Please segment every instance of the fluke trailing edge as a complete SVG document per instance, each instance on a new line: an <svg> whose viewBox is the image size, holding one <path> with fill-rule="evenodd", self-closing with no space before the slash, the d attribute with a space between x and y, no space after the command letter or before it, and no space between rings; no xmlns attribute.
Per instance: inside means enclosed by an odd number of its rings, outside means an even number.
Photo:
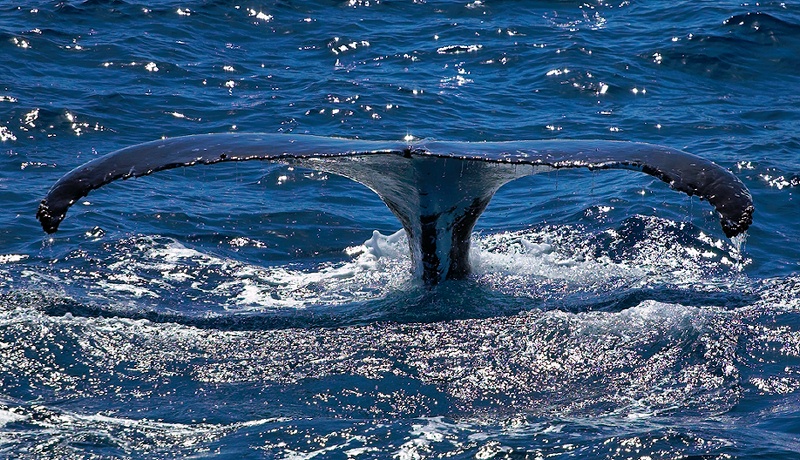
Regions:
<svg viewBox="0 0 800 460"><path fill-rule="evenodd" d="M98 158L70 172L57 181L41 203L37 215L45 232L55 232L70 206L91 191L115 180L142 176L166 169L231 161L261 160L282 162L344 176L363 184L375 192L399 219L408 236L414 272L427 284L432 285L444 279L463 278L469 274L469 249L472 229L494 194L505 183L524 176L563 168L624 169L639 171L659 178L675 190L707 200L717 210L723 230L728 237L737 236L750 226L754 209L750 192L733 174L712 162L684 152L660 146L632 142L550 140L498 142L424 142L412 145L389 141L370 141L300 135L268 134L209 134L165 139L129 147Z"/></svg>

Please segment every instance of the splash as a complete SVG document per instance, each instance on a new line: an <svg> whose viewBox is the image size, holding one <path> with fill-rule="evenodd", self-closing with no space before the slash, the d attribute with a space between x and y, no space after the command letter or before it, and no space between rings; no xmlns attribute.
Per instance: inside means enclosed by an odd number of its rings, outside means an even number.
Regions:
<svg viewBox="0 0 800 460"><path fill-rule="evenodd" d="M483 235L479 233L472 236L470 278L465 282L456 281L432 292L429 300L416 299L426 289L414 276L406 231L383 234L376 230L364 243L343 249L339 256L319 261L313 256L270 265L266 260L247 261L200 247L192 247L171 238L139 236L123 240L100 255L78 251L57 264L56 284L80 297L87 296L110 309L133 310L147 309L190 317L211 315L262 314L308 310L329 312L381 310L387 301L398 304L382 314L391 316L392 309L423 302L449 312L461 304L468 316L483 308L480 303L511 305L507 310L500 309L495 314L560 305L600 305L656 287L685 292L684 297L702 301L703 293L728 292L738 284L739 265L724 263L739 257L738 249L686 225L641 215L624 221L620 226L592 234L579 226L545 227ZM229 240L230 247L251 246L266 249L266 244L256 239L237 237ZM89 265L80 265L83 260L97 261ZM434 300L446 296L450 301ZM511 296L491 300L493 296Z"/></svg>

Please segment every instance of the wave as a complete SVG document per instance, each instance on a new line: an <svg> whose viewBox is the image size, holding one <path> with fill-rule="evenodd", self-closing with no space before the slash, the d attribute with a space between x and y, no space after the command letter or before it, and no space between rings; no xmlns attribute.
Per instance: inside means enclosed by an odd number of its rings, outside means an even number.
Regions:
<svg viewBox="0 0 800 460"><path fill-rule="evenodd" d="M232 386L259 387L259 400L306 400L321 391L348 404L303 407L303 416L312 416L316 410L342 417L436 414L471 417L489 412L494 419L522 410L529 414L653 416L673 413L701 415L728 411L742 399L742 387L777 393L782 371L763 369L763 359L800 354L794 332L780 324L797 312L797 281L786 280L781 299L776 298L777 282L756 293L756 301L734 310L646 300L622 311L593 311L531 310L508 316L419 322L380 321L314 329L302 328L255 330L206 329L172 323L156 323L143 319L81 317L68 313L56 317L41 311L40 300L5 297L0 310L0 328L4 332L6 365L14 369L17 378L3 387L3 394L25 400L30 390L47 398L68 390L70 400L91 405L121 407L123 401L137 402L136 392L147 392L148 408L162 396L176 402L174 395L160 395L151 383L170 379L169 388L209 384L220 398ZM379 401L383 394L399 402L408 388L419 388L420 399L407 401L401 407ZM293 411L275 406L262 416L287 416ZM364 393L356 398L351 391Z"/></svg>
<svg viewBox="0 0 800 460"><path fill-rule="evenodd" d="M800 51L800 24L791 23L765 13L745 13L732 16L722 22L722 26L712 27L713 32L691 32L685 37L674 37L673 43L646 56L658 64L712 78L731 81L743 79L764 78L766 69L781 70L798 66L797 56Z"/></svg>
<svg viewBox="0 0 800 460"><path fill-rule="evenodd" d="M795 23L784 20L764 12L749 12L742 14L734 15L723 21L724 25L730 26L730 30L743 36L746 36L760 44L767 44L772 45L780 43L783 39L796 39L800 38L800 24Z"/></svg>

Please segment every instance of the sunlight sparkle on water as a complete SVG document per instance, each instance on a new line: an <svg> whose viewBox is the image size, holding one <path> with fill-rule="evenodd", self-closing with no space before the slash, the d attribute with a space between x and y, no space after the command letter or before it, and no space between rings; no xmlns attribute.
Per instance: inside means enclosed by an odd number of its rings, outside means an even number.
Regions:
<svg viewBox="0 0 800 460"><path fill-rule="evenodd" d="M272 17L274 16L266 14L260 11L256 11L255 9L248 9L248 12L249 16L265 21L270 21L274 18Z"/></svg>
<svg viewBox="0 0 800 460"><path fill-rule="evenodd" d="M6 127L4 126L0 126L0 141L13 141L17 140L16 136Z"/></svg>

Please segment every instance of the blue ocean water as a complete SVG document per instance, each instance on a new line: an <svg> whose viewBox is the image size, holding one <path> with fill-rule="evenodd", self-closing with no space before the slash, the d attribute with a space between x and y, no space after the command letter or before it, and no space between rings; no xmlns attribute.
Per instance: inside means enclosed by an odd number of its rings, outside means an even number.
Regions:
<svg viewBox="0 0 800 460"><path fill-rule="evenodd" d="M800 454L800 210L793 194L800 183L800 8L791 2L352 1L85 1L0 3L0 253L0 454L6 458L641 458L798 458ZM179 169L110 185L77 202L57 234L45 235L34 218L39 201L59 176L99 155L153 139L211 132L277 132L372 139L416 138L473 141L564 138L644 141L686 150L731 169L752 192L757 212L745 242L726 240L708 203L672 192L660 180L630 172L559 171L516 180L499 191L476 227L472 277L427 289L411 278L406 243L398 221L369 189L334 175L260 162Z"/></svg>

